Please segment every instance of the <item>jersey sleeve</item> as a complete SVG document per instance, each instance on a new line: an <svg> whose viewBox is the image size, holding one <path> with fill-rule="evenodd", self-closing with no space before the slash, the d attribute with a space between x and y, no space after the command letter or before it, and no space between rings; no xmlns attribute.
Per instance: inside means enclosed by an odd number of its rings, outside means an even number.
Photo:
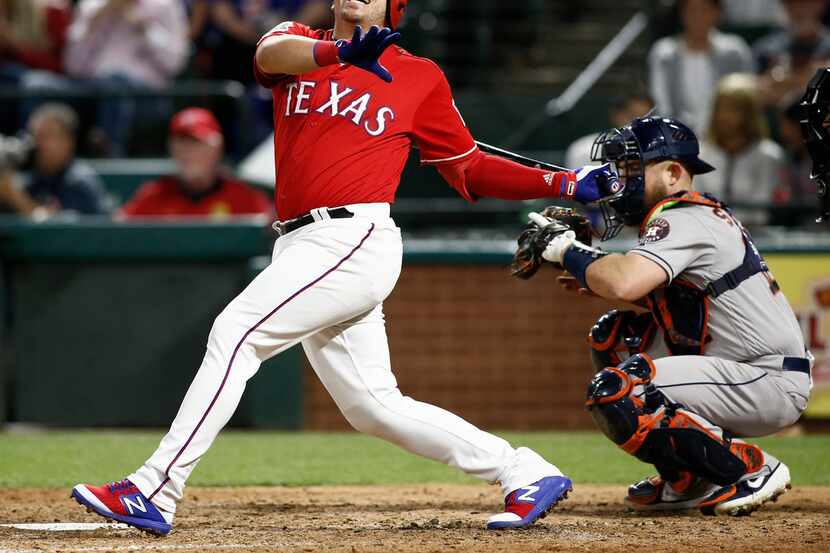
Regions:
<svg viewBox="0 0 830 553"><path fill-rule="evenodd" d="M438 70L438 81L416 111L413 126L413 137L420 150L421 163L434 165L460 162L478 150L475 142L454 102L449 84L442 71Z"/></svg>
<svg viewBox="0 0 830 553"><path fill-rule="evenodd" d="M276 26L261 37L257 44L257 48L266 39L274 36L289 35L299 36L318 39L321 33L313 30L308 26L298 23L290 21L286 21ZM292 77L292 75L282 74L270 74L265 72L260 69L255 58L253 64L255 80L262 86L269 89L274 87L281 82Z"/></svg>
<svg viewBox="0 0 830 553"><path fill-rule="evenodd" d="M717 246L709 230L690 212L695 208L676 208L662 214L647 225L639 241L639 245L628 252L640 255L658 264L667 273L667 285L683 272L697 267L705 263L705 259L710 258Z"/></svg>

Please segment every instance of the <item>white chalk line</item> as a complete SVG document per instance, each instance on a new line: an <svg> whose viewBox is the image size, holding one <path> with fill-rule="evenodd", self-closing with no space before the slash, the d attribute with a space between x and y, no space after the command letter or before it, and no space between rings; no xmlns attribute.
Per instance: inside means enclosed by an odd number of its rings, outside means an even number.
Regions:
<svg viewBox="0 0 830 553"><path fill-rule="evenodd" d="M42 531L58 532L63 531L92 531L102 529L127 529L130 527L125 524L119 523L18 523L10 523L8 524L0 524L0 527L7 527L21 530Z"/></svg>

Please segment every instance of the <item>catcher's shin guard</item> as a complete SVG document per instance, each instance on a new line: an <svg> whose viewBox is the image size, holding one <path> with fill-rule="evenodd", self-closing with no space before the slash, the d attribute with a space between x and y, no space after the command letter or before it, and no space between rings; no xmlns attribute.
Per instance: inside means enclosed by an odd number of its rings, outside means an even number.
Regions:
<svg viewBox="0 0 830 553"><path fill-rule="evenodd" d="M655 465L661 476L670 481L680 480L683 472L690 472L718 485L724 485L737 481L750 467L752 456L747 456L739 444L731 444L707 429L705 421L675 404L671 404L651 382L655 373L655 366L648 354L636 354L618 366L604 369L595 375L588 387L587 407L600 430L623 450L643 461Z"/></svg>
<svg viewBox="0 0 830 553"><path fill-rule="evenodd" d="M591 349L591 356L595 370L599 371L605 368L619 365L625 357L646 351L651 345L657 326L651 313L647 312L639 314L630 310L622 311L614 309L601 316L590 330L588 338Z"/></svg>

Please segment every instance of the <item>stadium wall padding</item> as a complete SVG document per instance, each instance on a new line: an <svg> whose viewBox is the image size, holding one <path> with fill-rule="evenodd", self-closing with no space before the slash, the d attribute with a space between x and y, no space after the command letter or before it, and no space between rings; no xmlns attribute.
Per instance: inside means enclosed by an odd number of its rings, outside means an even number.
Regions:
<svg viewBox="0 0 830 553"><path fill-rule="evenodd" d="M166 426L175 416L180 400L200 363L213 319L267 262L270 239L260 225L192 225L160 227L61 224L0 226L0 246L6 283L2 368L5 373L7 406L0 414L17 422L64 426ZM594 428L584 408L585 387L592 374L586 334L597 317L613 306L602 300L577 297L560 290L554 270L545 268L530 282L510 278L505 251L451 252L416 250L407 252L400 282L384 305L394 373L404 394L448 409L485 428L527 430ZM268 361L250 383L232 424L237 426L319 430L347 429L347 424L296 347ZM811 346L817 359L816 392L829 384L828 373L830 253L768 254L771 267L799 313L806 334L813 330Z"/></svg>

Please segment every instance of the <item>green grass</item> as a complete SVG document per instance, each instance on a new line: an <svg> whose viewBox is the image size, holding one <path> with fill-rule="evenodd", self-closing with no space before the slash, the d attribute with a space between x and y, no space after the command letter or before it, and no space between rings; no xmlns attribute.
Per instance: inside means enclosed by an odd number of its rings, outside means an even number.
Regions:
<svg viewBox="0 0 830 553"><path fill-rule="evenodd" d="M439 483L471 483L475 480L440 464L419 458L377 439L355 434L289 433L228 431L222 434L194 472L189 484L201 486L352 484ZM0 433L0 487L67 487L79 482L101 483L126 476L154 451L162 435L162 431L57 431L22 433ZM649 467L624 453L598 433L502 433L512 444L533 447L579 483L625 484L651 473ZM755 442L785 461L790 467L796 485L830 485L826 461L830 452L830 436L803 436L763 439Z"/></svg>

